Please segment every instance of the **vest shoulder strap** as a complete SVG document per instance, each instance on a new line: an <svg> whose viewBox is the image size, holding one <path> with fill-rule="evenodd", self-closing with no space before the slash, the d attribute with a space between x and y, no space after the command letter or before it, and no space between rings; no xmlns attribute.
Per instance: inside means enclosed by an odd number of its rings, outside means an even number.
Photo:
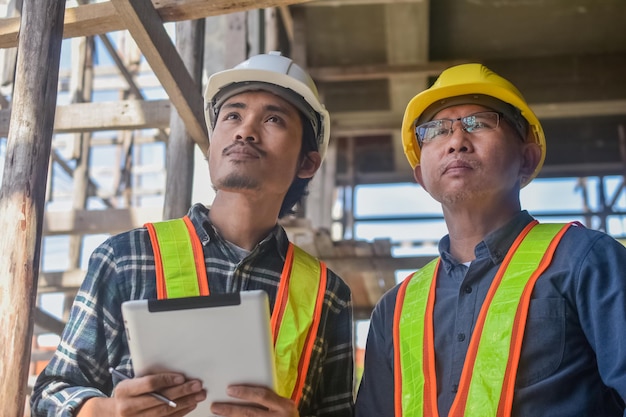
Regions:
<svg viewBox="0 0 626 417"><path fill-rule="evenodd" d="M327 281L327 270L325 264L293 244L290 243L272 317L272 328L275 340L275 348L277 379L277 393L283 396L292 398L297 404L301 398L304 385L320 323Z"/></svg>
<svg viewBox="0 0 626 417"><path fill-rule="evenodd" d="M203 253L201 244L189 217L186 216L182 218L146 224L155 256L155 262L157 281L157 297L161 299L205 295L209 294Z"/></svg>

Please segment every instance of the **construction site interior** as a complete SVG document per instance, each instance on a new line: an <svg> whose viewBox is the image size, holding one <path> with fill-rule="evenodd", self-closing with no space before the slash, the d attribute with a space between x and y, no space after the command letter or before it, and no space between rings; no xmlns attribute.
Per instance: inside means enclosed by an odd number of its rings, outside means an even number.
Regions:
<svg viewBox="0 0 626 417"><path fill-rule="evenodd" d="M157 220L185 215L186 207L169 203L167 186L190 189L192 201L210 205L213 194L204 153L208 147L201 97L208 76L258 53L279 50L309 71L331 116L331 141L325 162L311 184L307 198L295 215L281 221L293 242L319 258L346 281L352 290L357 342L361 355L369 316L378 299L410 271L420 268L437 255L437 242L446 232L440 207L416 184L402 148L400 131L404 107L413 96L430 85L442 70L457 63L480 62L517 84L543 125L547 140L547 158L539 177L521 192L523 205L541 221L577 220L626 242L626 5L623 0L312 0L212 1L190 0L67 0L56 103L46 188L37 290L28 385L29 389L53 352L83 277L90 252L106 237ZM0 0L0 35L2 82L0 88L0 179L11 135L11 121L21 16L25 6L36 7L37 0ZM184 168L168 165L168 142L175 131L187 134L194 151ZM15 277L0 276L2 283Z"/></svg>

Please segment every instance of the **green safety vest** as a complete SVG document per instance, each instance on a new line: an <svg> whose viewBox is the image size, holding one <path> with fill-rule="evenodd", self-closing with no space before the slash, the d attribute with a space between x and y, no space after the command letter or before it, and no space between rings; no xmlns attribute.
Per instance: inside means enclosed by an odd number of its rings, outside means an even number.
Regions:
<svg viewBox="0 0 626 417"><path fill-rule="evenodd" d="M515 381L531 294L536 281L549 265L560 239L571 224L539 224L534 220L519 235L504 259L490 287L478 317L469 345L456 397L449 413L448 417L497 417L508 417L511 413ZM436 283L439 259L435 259L405 280L398 291L394 316L393 338L394 348L394 400L396 417L438 417L434 343L433 316Z"/></svg>
<svg viewBox="0 0 626 417"><path fill-rule="evenodd" d="M271 325L274 341L277 381L277 393L284 397L291 398L298 404L301 397L319 325L326 287L327 273L326 265L290 242L271 318ZM210 295L202 246L189 217L185 218L146 224L154 251L157 277L157 297L161 299L206 295Z"/></svg>

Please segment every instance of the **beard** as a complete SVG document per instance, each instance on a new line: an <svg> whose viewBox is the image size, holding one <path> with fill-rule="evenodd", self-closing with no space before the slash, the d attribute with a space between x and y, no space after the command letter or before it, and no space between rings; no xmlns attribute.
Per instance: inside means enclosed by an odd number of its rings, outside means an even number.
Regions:
<svg viewBox="0 0 626 417"><path fill-rule="evenodd" d="M441 195L436 198L441 204L448 205L454 205L462 202L467 200L471 197L473 197L476 195L468 190L460 190L455 192L448 192Z"/></svg>
<svg viewBox="0 0 626 417"><path fill-rule="evenodd" d="M221 189L232 190L253 190L258 189L259 185L259 181L257 179L250 176L245 176L238 173L231 173L226 176L219 181L215 188Z"/></svg>

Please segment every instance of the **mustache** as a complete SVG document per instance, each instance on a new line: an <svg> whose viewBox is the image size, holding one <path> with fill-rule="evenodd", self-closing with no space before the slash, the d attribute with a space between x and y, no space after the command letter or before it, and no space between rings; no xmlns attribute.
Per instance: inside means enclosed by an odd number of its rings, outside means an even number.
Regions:
<svg viewBox="0 0 626 417"><path fill-rule="evenodd" d="M472 159L458 158L449 161L441 166L440 166L439 170L441 174L445 173L448 169L456 167L465 167L473 169L480 167L480 162L476 161Z"/></svg>
<svg viewBox="0 0 626 417"><path fill-rule="evenodd" d="M252 149L256 154L262 157L266 155L266 152L257 147L255 143L249 142L240 141L236 141L222 150L222 155L226 155L228 154L234 149L241 146L242 147L248 147Z"/></svg>

